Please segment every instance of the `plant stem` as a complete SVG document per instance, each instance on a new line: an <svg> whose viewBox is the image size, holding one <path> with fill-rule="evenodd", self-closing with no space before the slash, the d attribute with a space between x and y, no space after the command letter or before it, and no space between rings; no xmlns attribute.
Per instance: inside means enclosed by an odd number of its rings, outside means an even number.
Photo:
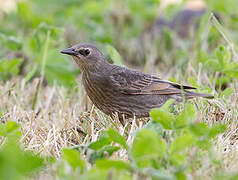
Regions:
<svg viewBox="0 0 238 180"><path fill-rule="evenodd" d="M43 79L45 71L45 68L47 56L49 44L50 35L50 31L48 30L46 38L46 41L44 47L42 60L41 71L41 75L42 79Z"/></svg>
<svg viewBox="0 0 238 180"><path fill-rule="evenodd" d="M209 20L213 26L217 27L216 28L220 33L223 37L230 47L232 52L235 57L235 60L238 61L238 55L235 50L235 45L231 39L230 39L228 35L225 31L223 27L219 22L213 13L212 12L209 18Z"/></svg>

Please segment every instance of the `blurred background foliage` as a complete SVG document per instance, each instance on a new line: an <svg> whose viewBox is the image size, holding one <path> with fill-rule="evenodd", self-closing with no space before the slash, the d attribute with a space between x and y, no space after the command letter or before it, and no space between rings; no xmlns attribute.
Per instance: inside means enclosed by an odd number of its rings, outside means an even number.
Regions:
<svg viewBox="0 0 238 180"><path fill-rule="evenodd" d="M4 81L17 75L21 75L28 81L35 77L44 76L46 81L50 84L56 83L63 86L71 87L75 85L75 76L81 72L75 66L69 57L62 56L59 51L74 44L88 42L96 44L104 53L110 61L118 63L118 54L115 49L118 51L122 58L122 63L134 67L138 67L145 71L150 71L155 64L157 69L163 73L164 69L168 69L172 67L179 67L180 78L185 75L182 72L187 68L188 62L197 68L199 63L204 64L203 68L209 69L211 80L215 72L219 72L237 78L237 72L230 65L224 73L223 69L224 63L219 65L220 62L216 52L222 49L222 51L229 51L230 55L228 64L232 62L234 57L225 40L216 28L212 27L209 18L211 12L215 12L216 16L234 44L237 44L238 38L236 31L238 24L238 3L234 0L223 1L211 0L203 2L184 0L178 3L165 6L164 1L154 0L92 0L88 1L84 0L36 0L14 1L12 0L13 4L10 10L3 6L0 15L0 77ZM229 81L229 76L225 76L225 81ZM228 69L233 72L227 73Z"/></svg>

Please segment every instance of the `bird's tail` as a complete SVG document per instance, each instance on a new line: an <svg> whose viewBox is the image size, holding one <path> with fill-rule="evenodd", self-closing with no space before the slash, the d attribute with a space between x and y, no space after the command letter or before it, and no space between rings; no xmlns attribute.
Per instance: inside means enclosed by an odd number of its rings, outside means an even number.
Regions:
<svg viewBox="0 0 238 180"><path fill-rule="evenodd" d="M210 94L206 94L200 93L189 91L185 91L187 97L192 98L197 97L201 97L211 99L215 98L214 97L214 96Z"/></svg>

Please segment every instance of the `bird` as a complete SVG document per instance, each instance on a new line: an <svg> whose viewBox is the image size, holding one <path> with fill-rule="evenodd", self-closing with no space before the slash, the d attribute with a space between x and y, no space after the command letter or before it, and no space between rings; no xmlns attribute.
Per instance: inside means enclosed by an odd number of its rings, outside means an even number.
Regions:
<svg viewBox="0 0 238 180"><path fill-rule="evenodd" d="M116 114L123 126L125 119L136 117L139 118L149 117L149 112L154 108L159 108L170 99L174 99L175 103L182 102L184 98L189 99L196 97L213 98L213 95L194 92L195 87L184 85L182 85L162 79L154 75L143 73L142 72L109 63L99 49L95 45L88 43L84 44L78 44L66 49L59 51L63 54L70 55L82 71L82 81L87 94L90 99L95 106L104 113L112 117Z"/></svg>

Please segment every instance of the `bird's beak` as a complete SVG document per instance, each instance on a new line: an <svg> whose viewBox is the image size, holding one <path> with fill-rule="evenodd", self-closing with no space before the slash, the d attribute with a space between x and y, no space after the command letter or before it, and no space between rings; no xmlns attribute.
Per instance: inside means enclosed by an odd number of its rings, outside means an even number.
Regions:
<svg viewBox="0 0 238 180"><path fill-rule="evenodd" d="M76 56L78 53L73 50L73 48L66 48L68 49L61 50L60 53L70 55Z"/></svg>

